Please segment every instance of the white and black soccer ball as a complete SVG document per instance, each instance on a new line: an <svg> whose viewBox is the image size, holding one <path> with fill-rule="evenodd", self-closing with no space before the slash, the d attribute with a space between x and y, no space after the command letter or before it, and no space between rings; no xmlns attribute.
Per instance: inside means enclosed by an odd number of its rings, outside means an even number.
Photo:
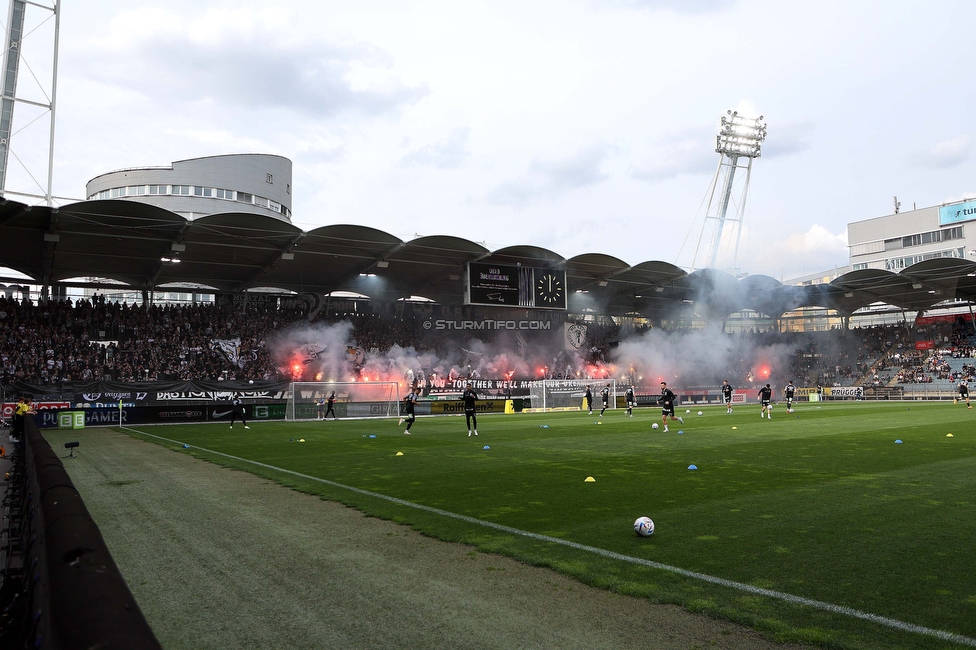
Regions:
<svg viewBox="0 0 976 650"><path fill-rule="evenodd" d="M659 428L659 427L658 423L652 423L651 428L655 430Z"/></svg>
<svg viewBox="0 0 976 650"><path fill-rule="evenodd" d="M698 411L697 415L702 417L703 413L702 411Z"/></svg>
<svg viewBox="0 0 976 650"><path fill-rule="evenodd" d="M643 537L649 537L654 533L655 527L654 522L649 517L643 516L634 521L634 529L637 535Z"/></svg>
<svg viewBox="0 0 976 650"><path fill-rule="evenodd" d="M686 414L690 414L691 413L690 409L687 409L686 412Z"/></svg>

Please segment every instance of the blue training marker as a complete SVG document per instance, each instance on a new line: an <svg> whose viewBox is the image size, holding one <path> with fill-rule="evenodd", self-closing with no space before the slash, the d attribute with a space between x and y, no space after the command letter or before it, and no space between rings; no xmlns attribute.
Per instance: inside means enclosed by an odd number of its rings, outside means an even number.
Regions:
<svg viewBox="0 0 976 650"><path fill-rule="evenodd" d="M696 465L692 464L688 466L688 470L696 470L698 469Z"/></svg>

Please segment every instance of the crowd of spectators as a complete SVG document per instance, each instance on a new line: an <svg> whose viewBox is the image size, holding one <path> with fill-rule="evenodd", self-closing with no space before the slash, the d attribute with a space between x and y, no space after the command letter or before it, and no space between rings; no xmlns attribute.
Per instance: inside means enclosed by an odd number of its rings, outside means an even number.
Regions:
<svg viewBox="0 0 976 650"><path fill-rule="evenodd" d="M138 306L107 302L96 297L92 300L32 302L0 299L0 358L3 384L18 380L38 384L107 379L123 381L185 380L203 378L270 379L278 374L266 344L268 336L298 314L277 312L269 318L227 306L195 305ZM214 341L220 339L239 340L230 355L215 348Z"/></svg>
<svg viewBox="0 0 976 650"><path fill-rule="evenodd" d="M119 381L254 379L290 379L289 368L281 368L272 348L276 336L298 323L309 324L304 309L267 307L261 304L129 305L95 299L36 302L0 298L0 382L19 381L38 384L105 379ZM943 323L911 329L901 325L801 333L764 331L716 334L727 339L680 340L689 330L662 333L677 347L715 344L728 354L724 367L710 369L715 376L700 379L714 383L726 379L739 387L767 380L756 374L762 360L756 351L775 351L775 381L792 380L797 386L880 385L888 375L899 381L925 383L937 378L954 380L975 374L971 365L961 373L950 366L946 357L971 357L974 352L969 324ZM316 316L315 323L348 322L358 363L396 347L436 352L441 341L423 326L423 319L409 315L324 312ZM603 378L617 358L614 351L622 340L649 335L649 327L620 326L609 319L586 323L586 334L579 351L557 351L546 360L543 372L550 378ZM932 351L916 350L916 339L932 341ZM632 367L619 373L637 375L643 369Z"/></svg>

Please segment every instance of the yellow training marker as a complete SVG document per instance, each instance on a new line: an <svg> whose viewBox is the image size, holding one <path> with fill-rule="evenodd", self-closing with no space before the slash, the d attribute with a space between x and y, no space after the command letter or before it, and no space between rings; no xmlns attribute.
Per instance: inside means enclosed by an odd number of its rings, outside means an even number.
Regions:
<svg viewBox="0 0 976 650"><path fill-rule="evenodd" d="M595 482L595 478L591 476L589 476L583 481L586 482Z"/></svg>
<svg viewBox="0 0 976 650"><path fill-rule="evenodd" d="M396 454L396 456L403 456L403 452L399 452L399 450Z"/></svg>

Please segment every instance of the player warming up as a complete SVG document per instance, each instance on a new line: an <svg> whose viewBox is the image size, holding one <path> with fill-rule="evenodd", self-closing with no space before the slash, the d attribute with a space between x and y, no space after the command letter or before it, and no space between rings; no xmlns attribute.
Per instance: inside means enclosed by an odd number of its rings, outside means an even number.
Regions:
<svg viewBox="0 0 976 650"><path fill-rule="evenodd" d="M734 390L732 386L728 382L728 380L723 380L723 384L721 388L723 397L727 408L727 414L731 414L733 412L732 405L732 398Z"/></svg>
<svg viewBox="0 0 976 650"><path fill-rule="evenodd" d="M634 391L634 386L629 386L626 392L625 399L627 406L627 414L629 417L633 417L633 409L636 404L635 392Z"/></svg>
<svg viewBox="0 0 976 650"><path fill-rule="evenodd" d="M403 434L410 435L410 430L416 418L415 411L415 406L417 402L417 396L416 391L412 390L404 399L404 413L405 417L400 418L400 422L406 421L407 426Z"/></svg>
<svg viewBox="0 0 976 650"><path fill-rule="evenodd" d="M664 432L669 432L668 423L669 419L678 421L683 424L683 418L675 416L675 406L676 396L667 386L666 382L661 381L661 395L658 401L662 408L662 419L664 427Z"/></svg>
<svg viewBox="0 0 976 650"><path fill-rule="evenodd" d="M584 398L584 408L588 410L588 414L592 416L592 399L593 399L591 390L589 386L587 386L585 391Z"/></svg>
<svg viewBox="0 0 976 650"><path fill-rule="evenodd" d="M784 392L786 401L787 413L794 413L793 406L796 388L791 379L784 389Z"/></svg>
<svg viewBox="0 0 976 650"><path fill-rule="evenodd" d="M760 400L762 407L761 414L761 418L766 417L771 420L771 407L770 403L772 391L769 383L761 388L758 394L758 399Z"/></svg>
<svg viewBox="0 0 976 650"><path fill-rule="evenodd" d="M610 384L608 383L601 391L602 409L601 407L600 418L604 413L609 406L610 392Z"/></svg>
<svg viewBox="0 0 976 650"><path fill-rule="evenodd" d="M326 401L324 396L319 396L315 401L317 408L317 420L323 420L324 418Z"/></svg>
<svg viewBox="0 0 976 650"><path fill-rule="evenodd" d="M960 401L965 401L967 405L967 408L971 409L972 407L970 402L968 386L968 382L963 378L958 385L959 398L954 400L954 404Z"/></svg>
<svg viewBox="0 0 976 650"><path fill-rule="evenodd" d="M478 396L473 388L473 384L469 382L465 390L462 395L466 420L466 424L468 428L468 436L478 436L476 412L476 403Z"/></svg>
<svg viewBox="0 0 976 650"><path fill-rule="evenodd" d="M244 429L250 429L246 422L243 402L239 394L235 393L232 398L232 411L230 428L233 429L233 425L238 417L244 425Z"/></svg>
<svg viewBox="0 0 976 650"><path fill-rule="evenodd" d="M322 419L325 420L331 412L335 421L338 419L336 414L334 410L334 406L336 399L336 394L333 390L327 400L327 409Z"/></svg>

